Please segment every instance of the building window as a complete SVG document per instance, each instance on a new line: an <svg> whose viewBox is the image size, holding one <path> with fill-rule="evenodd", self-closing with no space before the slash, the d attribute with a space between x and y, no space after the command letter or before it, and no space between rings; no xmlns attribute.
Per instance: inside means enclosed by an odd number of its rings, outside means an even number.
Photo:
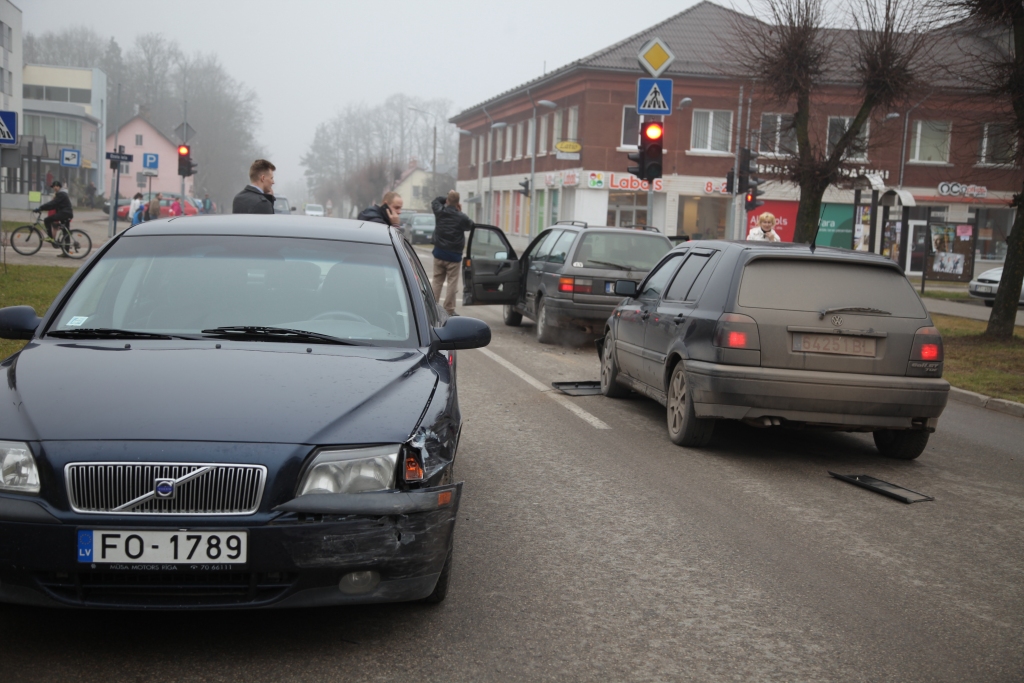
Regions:
<svg viewBox="0 0 1024 683"><path fill-rule="evenodd" d="M91 103L92 95L92 91L88 89L69 88L69 101L74 103L89 104Z"/></svg>
<svg viewBox="0 0 1024 683"><path fill-rule="evenodd" d="M143 144L143 135L141 134L136 134L135 137L135 145L138 146L142 146Z"/></svg>
<svg viewBox="0 0 1024 683"><path fill-rule="evenodd" d="M44 99L44 87L40 85L35 85L23 84L23 96L25 99L42 100Z"/></svg>
<svg viewBox="0 0 1024 683"><path fill-rule="evenodd" d="M639 135L640 117L636 112L635 106L629 105L623 107L622 120L622 124L620 140L620 146L625 147L636 147L639 143Z"/></svg>
<svg viewBox="0 0 1024 683"><path fill-rule="evenodd" d="M500 128L494 131L494 149L493 160L501 161L503 156L503 142L505 129Z"/></svg>
<svg viewBox="0 0 1024 683"><path fill-rule="evenodd" d="M562 140L563 124L563 113L561 109L553 113L552 138L552 149L554 150L559 142Z"/></svg>
<svg viewBox="0 0 1024 683"><path fill-rule="evenodd" d="M65 87L61 87L45 86L45 100L50 101L56 101L67 102L69 99L69 89Z"/></svg>
<svg viewBox="0 0 1024 683"><path fill-rule="evenodd" d="M579 110L578 106L574 106L568 109L568 129L566 139L574 141L578 141L578 128Z"/></svg>
<svg viewBox="0 0 1024 683"><path fill-rule="evenodd" d="M855 161L867 161L869 125L866 121L857 136L851 143L844 155L844 159ZM836 145L849 128L854 117L830 117L828 123L828 138L827 153L831 155Z"/></svg>
<svg viewBox="0 0 1024 683"><path fill-rule="evenodd" d="M989 165L1013 165L1015 160L1016 142L1013 127L1007 124L988 123L983 125L979 154L979 163Z"/></svg>
<svg viewBox="0 0 1024 683"><path fill-rule="evenodd" d="M506 128L504 156L504 160L511 160L512 158L514 130L513 128Z"/></svg>
<svg viewBox="0 0 1024 683"><path fill-rule="evenodd" d="M477 141L475 137L471 139L470 156L469 165L475 167L476 163Z"/></svg>
<svg viewBox="0 0 1024 683"><path fill-rule="evenodd" d="M7 41L6 23L0 22L0 46L6 49L11 50L12 48Z"/></svg>
<svg viewBox="0 0 1024 683"><path fill-rule="evenodd" d="M412 189L413 198L418 200L421 196L421 194L422 186L413 186Z"/></svg>
<svg viewBox="0 0 1024 683"><path fill-rule="evenodd" d="M770 154L783 156L796 154L797 149L796 132L794 126L794 116L789 114L762 113L761 120L759 150L760 154Z"/></svg>
<svg viewBox="0 0 1024 683"><path fill-rule="evenodd" d="M486 140L486 161L489 162L493 160L492 148L494 135L494 131L489 131ZM482 144L484 139L481 136Z"/></svg>
<svg viewBox="0 0 1024 683"><path fill-rule="evenodd" d="M694 110L693 115L691 150L729 152L731 148L730 142L732 118L732 112L721 110Z"/></svg>
<svg viewBox="0 0 1024 683"><path fill-rule="evenodd" d="M120 162L120 172L122 175L126 175L130 174L130 162Z"/></svg>
<svg viewBox="0 0 1024 683"><path fill-rule="evenodd" d="M81 144L81 122L69 119L57 118L51 116L25 115L23 125L25 135L43 136L47 138L47 143L58 144L65 144L77 146Z"/></svg>
<svg viewBox="0 0 1024 683"><path fill-rule="evenodd" d="M915 121L914 137L912 141L912 155L911 160L915 162L934 163L944 163L948 162L950 143L951 123L947 121L919 121Z"/></svg>
<svg viewBox="0 0 1024 683"><path fill-rule="evenodd" d="M549 116L545 113L540 119L538 141L538 155L545 155L547 152L548 120Z"/></svg>
<svg viewBox="0 0 1024 683"><path fill-rule="evenodd" d="M523 122L518 122L515 127L515 158L518 159L523 157Z"/></svg>
<svg viewBox="0 0 1024 683"><path fill-rule="evenodd" d="M526 151L527 155L532 157L535 153L536 131L536 121L532 117L527 123L527 132Z"/></svg>

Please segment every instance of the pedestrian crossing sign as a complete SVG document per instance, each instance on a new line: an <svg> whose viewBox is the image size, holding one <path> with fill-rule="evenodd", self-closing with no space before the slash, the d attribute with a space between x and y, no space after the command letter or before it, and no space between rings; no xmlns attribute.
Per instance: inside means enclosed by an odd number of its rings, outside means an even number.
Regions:
<svg viewBox="0 0 1024 683"><path fill-rule="evenodd" d="M641 115L668 115L672 114L673 84L672 79L648 78L640 78L637 82L637 95L636 112Z"/></svg>
<svg viewBox="0 0 1024 683"><path fill-rule="evenodd" d="M8 111L0 110L0 145L14 146L18 146L17 113L13 111Z"/></svg>

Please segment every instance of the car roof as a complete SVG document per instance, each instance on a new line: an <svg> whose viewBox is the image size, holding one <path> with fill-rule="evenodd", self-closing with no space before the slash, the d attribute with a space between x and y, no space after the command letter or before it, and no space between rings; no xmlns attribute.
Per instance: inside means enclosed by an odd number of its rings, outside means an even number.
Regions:
<svg viewBox="0 0 1024 683"><path fill-rule="evenodd" d="M809 245L805 243L755 241L705 240L691 240L675 246L672 251L683 251L695 248L710 248L720 250L731 248L747 253L752 256L766 254L785 256L802 256L852 261L869 262L875 265L888 265L899 269L899 264L886 257L878 254L831 247L817 247L812 251Z"/></svg>
<svg viewBox="0 0 1024 683"><path fill-rule="evenodd" d="M584 226L565 223L548 226L545 230L552 229L561 229L579 232L588 234L593 233L619 233L642 234L664 237L666 236L658 230L646 230L635 228L631 228L608 226Z"/></svg>
<svg viewBox="0 0 1024 683"><path fill-rule="evenodd" d="M301 216L282 214L267 215L244 214L230 214L215 216L204 215L198 216L178 217L142 223L126 230L125 236L162 235L227 235L277 237L293 237L357 242L391 245L390 227L382 224L348 219Z"/></svg>

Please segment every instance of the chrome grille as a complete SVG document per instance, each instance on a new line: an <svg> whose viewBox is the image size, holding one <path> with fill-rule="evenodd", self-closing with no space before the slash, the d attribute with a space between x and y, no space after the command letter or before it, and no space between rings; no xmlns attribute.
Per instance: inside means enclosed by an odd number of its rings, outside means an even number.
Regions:
<svg viewBox="0 0 1024 683"><path fill-rule="evenodd" d="M154 463L134 464L101 462L97 463L72 463L65 466L65 479L70 505L75 512L103 514L200 515L251 515L258 509L262 496L267 470L265 466L197 463ZM157 480L173 480L173 497L159 497L156 490Z"/></svg>

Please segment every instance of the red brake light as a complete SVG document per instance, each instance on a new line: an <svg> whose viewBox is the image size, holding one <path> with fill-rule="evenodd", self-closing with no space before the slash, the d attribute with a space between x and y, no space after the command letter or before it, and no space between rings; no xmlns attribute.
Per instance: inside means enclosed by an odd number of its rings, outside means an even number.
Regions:
<svg viewBox="0 0 1024 683"><path fill-rule="evenodd" d="M574 285L574 278L570 276L571 277L560 277L559 281L558 290L559 292L572 293Z"/></svg>
<svg viewBox="0 0 1024 683"><path fill-rule="evenodd" d="M733 348L745 348L747 343L747 336L745 332L729 331L727 339L727 346Z"/></svg>
<svg viewBox="0 0 1024 683"><path fill-rule="evenodd" d="M719 319L715 331L713 344L718 347L737 349L760 350L760 343L757 325L754 319L746 315L731 313L725 313Z"/></svg>
<svg viewBox="0 0 1024 683"><path fill-rule="evenodd" d="M935 361L939 359L939 346L936 344L923 344L921 347L921 359L927 361Z"/></svg>
<svg viewBox="0 0 1024 683"><path fill-rule="evenodd" d="M559 278L558 292L588 294L592 293L592 279L586 278L576 278L572 276L565 276Z"/></svg>
<svg viewBox="0 0 1024 683"><path fill-rule="evenodd" d="M911 361L918 361L939 362L943 361L944 355L943 345L941 335L937 328L933 327L925 327L920 329L916 332L911 354Z"/></svg>

